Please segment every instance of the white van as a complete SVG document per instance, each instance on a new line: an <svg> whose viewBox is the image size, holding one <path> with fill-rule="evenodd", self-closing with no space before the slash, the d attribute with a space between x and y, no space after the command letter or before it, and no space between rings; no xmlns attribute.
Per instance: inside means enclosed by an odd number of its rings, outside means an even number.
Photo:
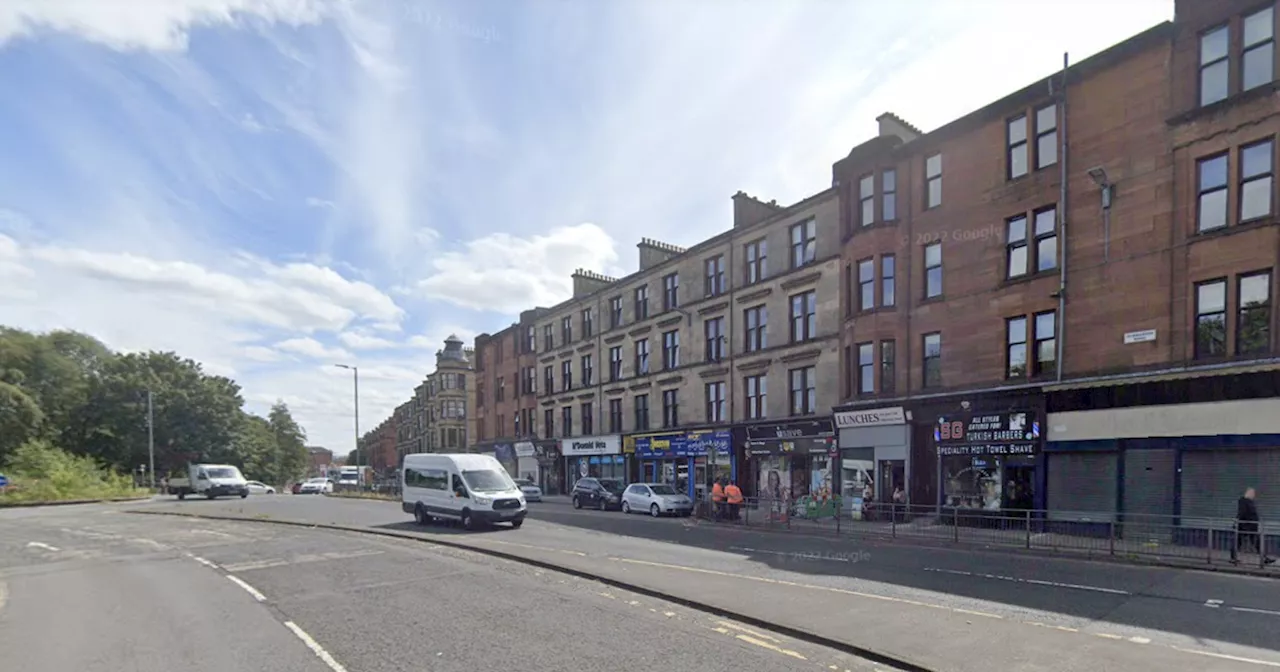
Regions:
<svg viewBox="0 0 1280 672"><path fill-rule="evenodd" d="M439 519L460 521L466 529L473 529L478 524L509 522L515 528L520 528L527 514L527 507L524 495L499 461L491 455L418 453L406 455L401 469L402 507L404 512L413 514L418 524L429 525Z"/></svg>

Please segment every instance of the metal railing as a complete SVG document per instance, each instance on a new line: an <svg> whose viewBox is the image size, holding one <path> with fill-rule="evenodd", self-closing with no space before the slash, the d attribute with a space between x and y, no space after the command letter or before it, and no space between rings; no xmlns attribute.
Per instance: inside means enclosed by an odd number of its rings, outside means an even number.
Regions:
<svg viewBox="0 0 1280 672"><path fill-rule="evenodd" d="M1231 564L1265 567L1268 556L1280 550L1280 523L1261 523L1257 532L1239 531L1235 519L1144 514L1007 509L993 510L864 502L855 508L851 500L838 497L749 498L736 507L699 501L697 517L720 524L854 538L878 538L928 541L935 543L1048 551L1092 557L1145 558L1189 564ZM1233 563L1232 548L1239 548L1238 563Z"/></svg>

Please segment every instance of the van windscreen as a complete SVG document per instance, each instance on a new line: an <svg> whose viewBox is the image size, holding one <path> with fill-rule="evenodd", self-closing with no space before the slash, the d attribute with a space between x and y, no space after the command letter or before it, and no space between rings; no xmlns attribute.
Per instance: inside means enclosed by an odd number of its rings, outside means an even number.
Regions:
<svg viewBox="0 0 1280 672"><path fill-rule="evenodd" d="M491 492L500 492L514 488L514 483L507 474L494 470L476 470L474 471L463 471L462 476L467 485L472 491L480 493Z"/></svg>

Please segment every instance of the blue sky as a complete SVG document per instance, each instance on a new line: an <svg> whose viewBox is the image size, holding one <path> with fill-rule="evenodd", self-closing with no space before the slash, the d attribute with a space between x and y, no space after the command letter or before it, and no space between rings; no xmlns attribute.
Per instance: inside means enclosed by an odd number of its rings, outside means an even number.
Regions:
<svg viewBox="0 0 1280 672"><path fill-rule="evenodd" d="M73 328L89 332L117 349L173 349L241 382L254 410L285 399L316 442L342 452L351 448L351 386L336 362L361 366L361 418L365 430L386 416L434 366L433 354L450 332L465 339L509 324L520 309L567 299L573 268L620 275L635 269L634 244L643 236L688 246L728 228L734 191L790 203L829 185L831 163L875 132L875 116L890 110L928 131L1054 71L1066 50L1076 61L1172 15L1172 0L896 0L696 1L504 0L7 0L0 7L0 247L0 322L31 329Z"/></svg>

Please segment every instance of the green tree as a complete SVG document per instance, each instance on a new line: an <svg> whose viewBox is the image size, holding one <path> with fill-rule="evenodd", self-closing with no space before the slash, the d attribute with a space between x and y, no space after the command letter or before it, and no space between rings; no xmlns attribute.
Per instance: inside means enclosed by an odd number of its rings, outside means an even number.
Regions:
<svg viewBox="0 0 1280 672"><path fill-rule="evenodd" d="M29 395L16 385L0 381L0 464L21 445L38 436L45 417L39 406Z"/></svg>
<svg viewBox="0 0 1280 672"><path fill-rule="evenodd" d="M309 457L306 447L306 433L294 419L287 405L282 401L278 401L272 407L268 416L268 423L275 437L278 454L278 466L279 484L302 477L306 473Z"/></svg>

